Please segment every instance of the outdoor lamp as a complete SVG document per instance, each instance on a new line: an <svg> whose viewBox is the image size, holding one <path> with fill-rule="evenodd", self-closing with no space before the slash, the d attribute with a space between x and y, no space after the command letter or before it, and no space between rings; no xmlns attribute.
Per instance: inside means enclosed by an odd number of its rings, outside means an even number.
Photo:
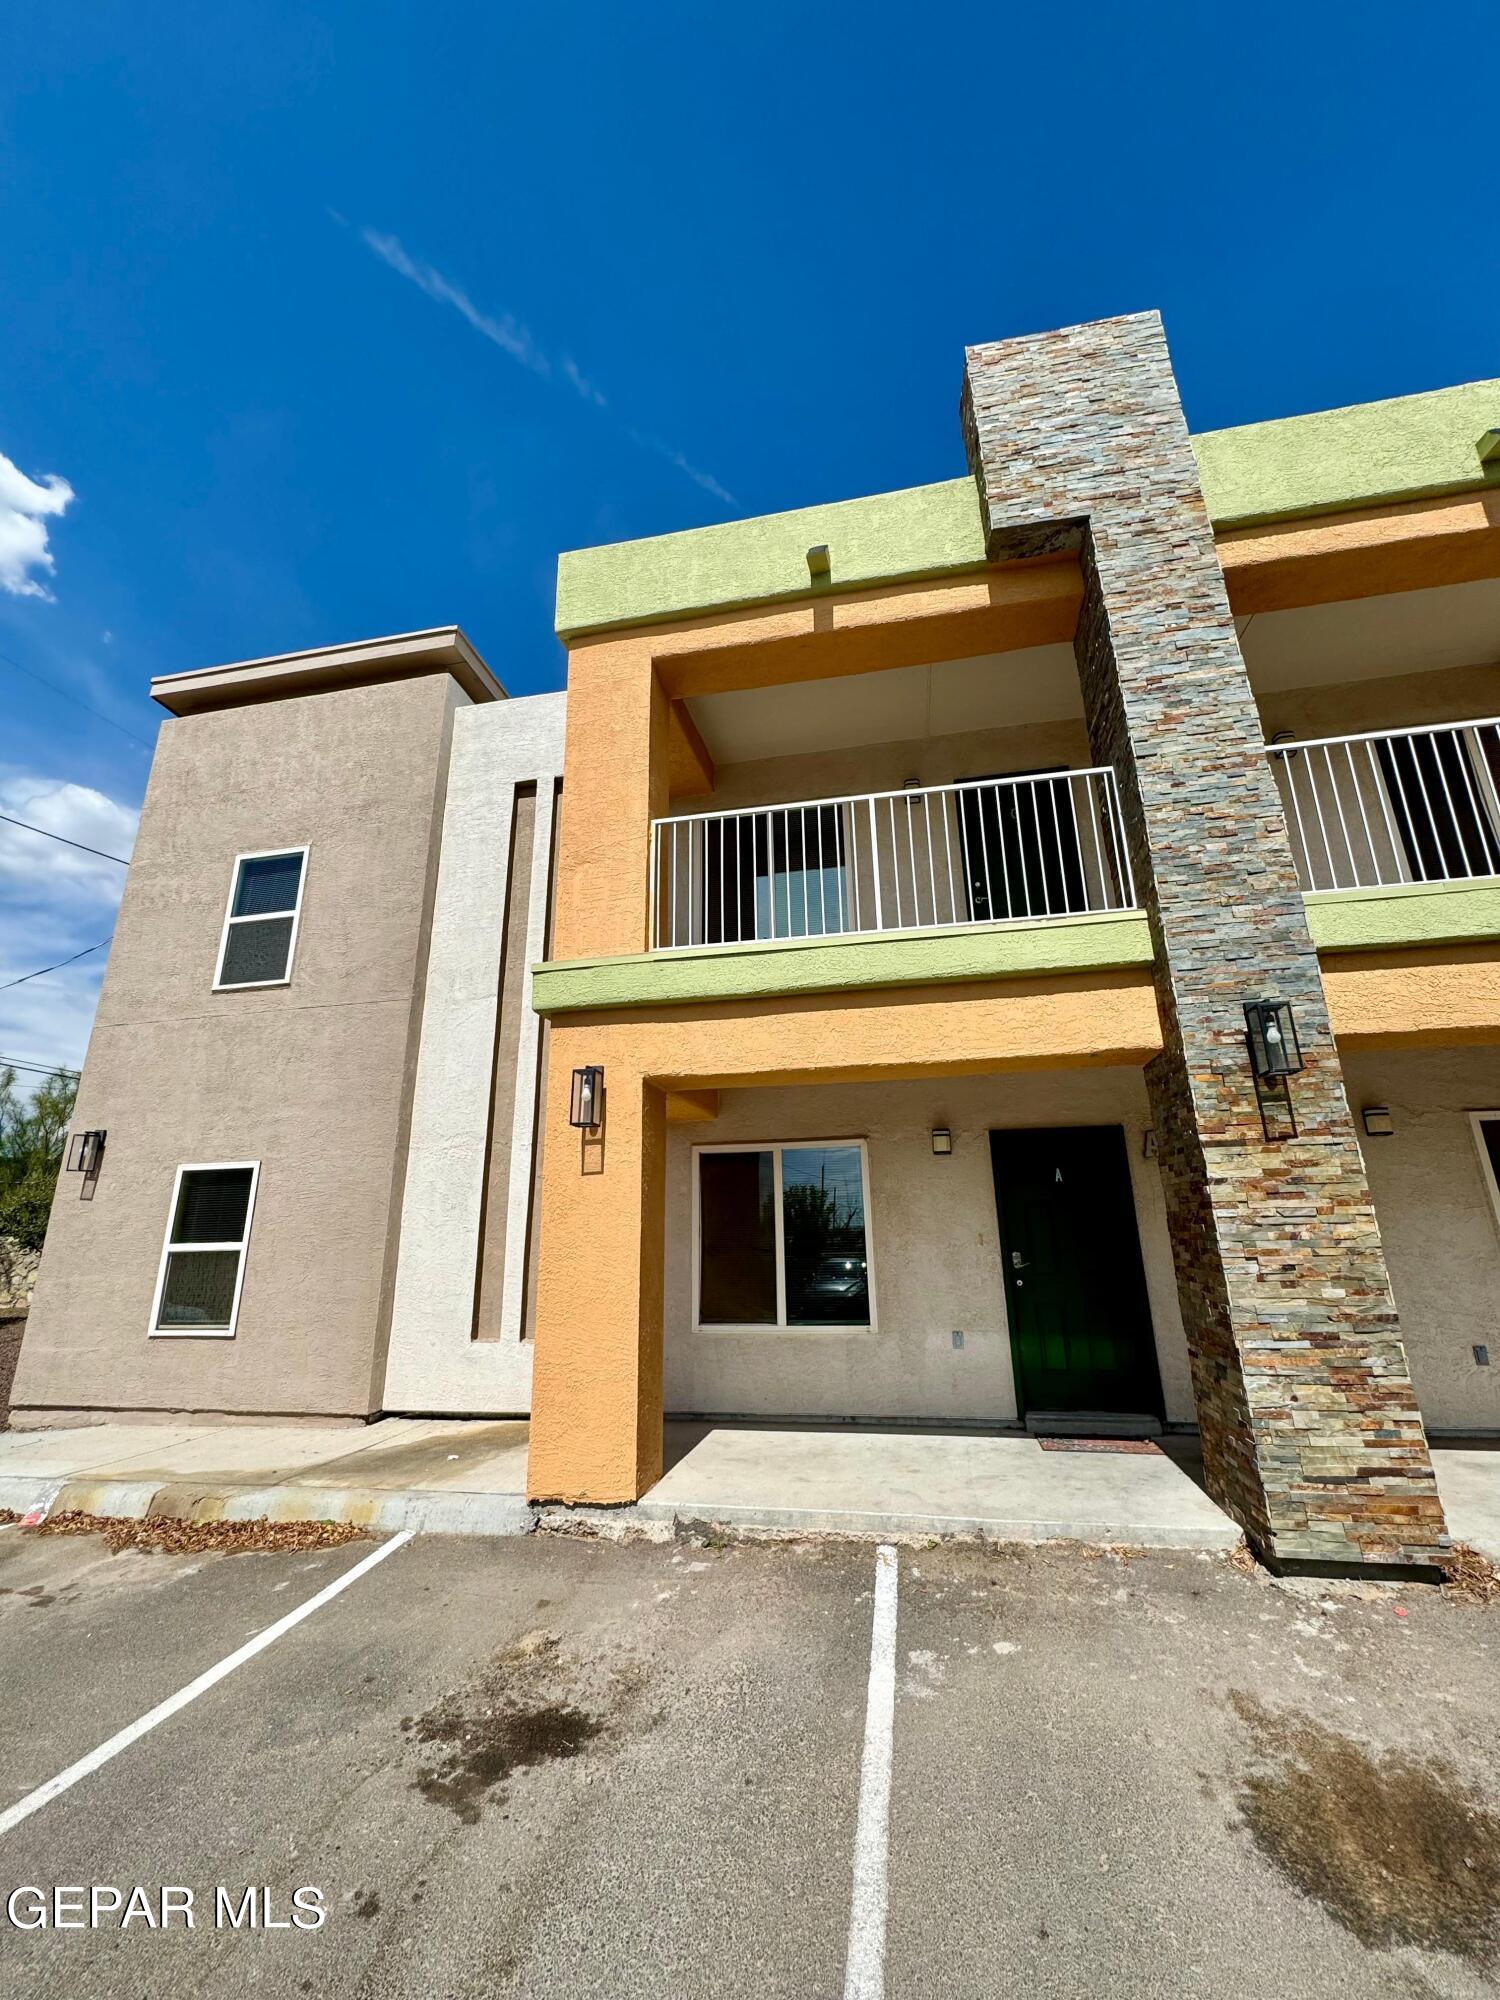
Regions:
<svg viewBox="0 0 1500 2000"><path fill-rule="evenodd" d="M953 1148L951 1128L936 1127L931 1129L931 1150L934 1155L943 1156L951 1155Z"/></svg>
<svg viewBox="0 0 1500 2000"><path fill-rule="evenodd" d="M602 1066L592 1065L573 1070L570 1107L570 1124L574 1127L589 1130L597 1129L602 1122L604 1097L604 1071Z"/></svg>
<svg viewBox="0 0 1500 2000"><path fill-rule="evenodd" d="M97 1172L102 1156L106 1134L103 1129L80 1131L71 1135L66 1165L67 1171L91 1175Z"/></svg>
<svg viewBox="0 0 1500 2000"><path fill-rule="evenodd" d="M1290 1003L1283 1001L1264 999L1245 1003L1247 1037L1253 1070L1258 1078L1269 1080L1288 1077L1301 1071L1304 1067Z"/></svg>

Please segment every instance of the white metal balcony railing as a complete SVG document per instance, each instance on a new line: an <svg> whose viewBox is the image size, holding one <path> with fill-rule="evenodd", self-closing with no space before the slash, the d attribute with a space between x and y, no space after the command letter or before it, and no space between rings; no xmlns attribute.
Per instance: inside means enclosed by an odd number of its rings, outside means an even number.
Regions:
<svg viewBox="0 0 1500 2000"><path fill-rule="evenodd" d="M1500 876L1500 718L1453 725L1274 743L1269 748L1304 892Z"/></svg>
<svg viewBox="0 0 1500 2000"><path fill-rule="evenodd" d="M1103 767L674 817L653 822L651 857L652 949L661 949L1022 921L1135 908L1135 896L1113 770Z"/></svg>

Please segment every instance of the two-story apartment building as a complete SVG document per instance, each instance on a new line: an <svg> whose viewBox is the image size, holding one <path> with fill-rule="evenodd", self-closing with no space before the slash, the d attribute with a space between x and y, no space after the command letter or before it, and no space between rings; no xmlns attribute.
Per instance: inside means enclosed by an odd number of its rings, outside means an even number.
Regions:
<svg viewBox="0 0 1500 2000"><path fill-rule="evenodd" d="M563 556L557 597L568 693L513 702L454 630L164 678L165 724L79 1098L78 1126L106 1134L92 1171L63 1179L16 1387L23 1422L101 1409L530 1415L534 1498L624 1503L660 1476L664 1414L1121 1430L1197 1424L1210 1488L1274 1561L1425 1563L1444 1535L1425 1433L1499 1432L1500 1186L1500 382L1189 437L1154 314L968 349L961 410L968 474L938 485Z"/></svg>

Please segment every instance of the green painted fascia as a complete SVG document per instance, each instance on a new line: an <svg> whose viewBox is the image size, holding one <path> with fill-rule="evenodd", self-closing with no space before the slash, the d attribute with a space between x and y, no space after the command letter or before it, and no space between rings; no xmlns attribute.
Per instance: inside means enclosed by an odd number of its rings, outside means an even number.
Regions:
<svg viewBox="0 0 1500 2000"><path fill-rule="evenodd" d="M1484 380L1439 390L1200 434L1193 439L1203 491L1215 529L1487 487L1500 483L1500 467L1487 470L1479 459L1478 442L1484 431L1500 425L1500 380Z"/></svg>
<svg viewBox="0 0 1500 2000"><path fill-rule="evenodd" d="M1147 919L1138 911L1123 911L1019 925L932 930L877 937L793 940L537 964L533 969L533 1008L542 1015L621 1008L653 1008L818 993L1094 971L1151 965L1153 953Z"/></svg>
<svg viewBox="0 0 1500 2000"><path fill-rule="evenodd" d="M1500 884L1492 880L1481 885L1466 881L1396 885L1385 888L1316 892L1305 897L1309 927L1316 947L1325 953L1470 942L1500 939Z"/></svg>
<svg viewBox="0 0 1500 2000"><path fill-rule="evenodd" d="M605 627L677 619L710 611L808 596L813 589L807 563L808 548L825 544L830 550L831 574L822 591L872 586L896 580L935 577L985 565L985 538L974 481L968 476L931 485L562 554L558 566L556 626L564 640Z"/></svg>
<svg viewBox="0 0 1500 2000"><path fill-rule="evenodd" d="M757 604L981 569L986 562L984 530L974 481L968 476L935 484L563 554L558 565L556 628L564 640L615 627L672 621ZM1477 455L1480 436L1500 425L1500 380L1486 380L1408 396L1199 434L1192 440L1209 513L1216 529L1500 486L1500 460L1487 470ZM815 587L808 574L807 549L822 544L830 549L830 579Z"/></svg>

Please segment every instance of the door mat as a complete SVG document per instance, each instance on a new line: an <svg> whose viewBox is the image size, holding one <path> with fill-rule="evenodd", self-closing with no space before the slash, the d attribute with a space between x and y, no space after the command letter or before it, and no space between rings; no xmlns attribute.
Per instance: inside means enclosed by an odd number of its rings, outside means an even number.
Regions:
<svg viewBox="0 0 1500 2000"><path fill-rule="evenodd" d="M1104 1438L1100 1439L1045 1437L1037 1440L1042 1450L1046 1451L1151 1455L1161 1455L1158 1446L1149 1440Z"/></svg>

